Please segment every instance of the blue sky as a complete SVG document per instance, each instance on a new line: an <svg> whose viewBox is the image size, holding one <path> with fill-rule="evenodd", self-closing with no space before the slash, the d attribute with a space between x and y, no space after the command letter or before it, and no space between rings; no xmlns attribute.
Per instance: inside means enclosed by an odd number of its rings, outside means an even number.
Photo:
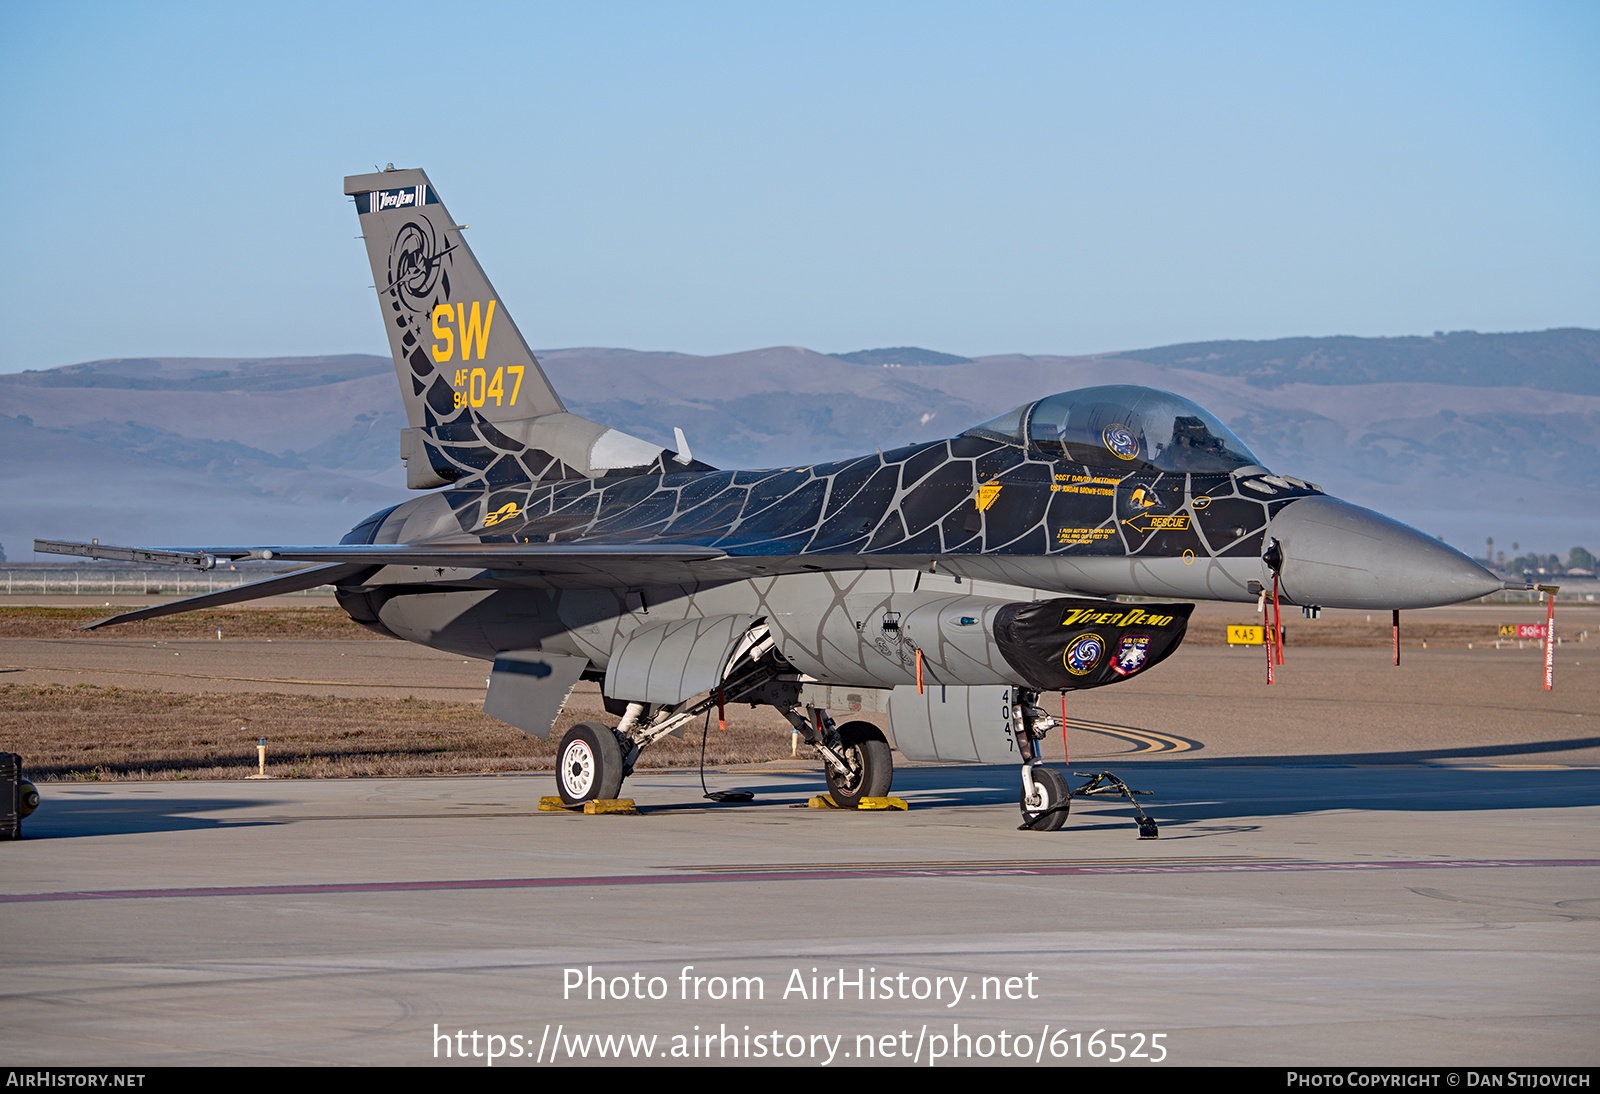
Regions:
<svg viewBox="0 0 1600 1094"><path fill-rule="evenodd" d="M0 372L123 355L256 356L385 351L380 319L342 176L385 163L425 167L529 340L537 347L592 345L713 353L792 343L830 352L910 343L955 353L1081 353L1215 338L1600 327L1600 12L1595 3L1003 4L41 4L0 2L0 132L13 211Z"/></svg>

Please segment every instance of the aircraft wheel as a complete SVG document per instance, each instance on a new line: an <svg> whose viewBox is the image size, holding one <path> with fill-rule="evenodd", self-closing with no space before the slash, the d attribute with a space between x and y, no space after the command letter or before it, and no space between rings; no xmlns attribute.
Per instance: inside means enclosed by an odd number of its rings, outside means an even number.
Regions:
<svg viewBox="0 0 1600 1094"><path fill-rule="evenodd" d="M1065 823L1070 805L1070 797L1065 777L1053 768L1039 766L1034 768L1031 773L1034 793L1031 799L1026 793L1019 792L1019 799L1026 827L1035 831L1057 831Z"/></svg>
<svg viewBox="0 0 1600 1094"><path fill-rule="evenodd" d="M597 722L583 722L572 726L563 737L558 753L557 779L560 796L566 805L577 805L590 800L613 799L618 796L623 778L623 760L617 736L607 727Z"/></svg>
<svg viewBox="0 0 1600 1094"><path fill-rule="evenodd" d="M887 796L892 785L893 765L891 750L881 730L867 721L854 721L839 727L844 757L856 766L855 775L837 771L830 763L824 771L830 795L841 808L855 808L863 798Z"/></svg>

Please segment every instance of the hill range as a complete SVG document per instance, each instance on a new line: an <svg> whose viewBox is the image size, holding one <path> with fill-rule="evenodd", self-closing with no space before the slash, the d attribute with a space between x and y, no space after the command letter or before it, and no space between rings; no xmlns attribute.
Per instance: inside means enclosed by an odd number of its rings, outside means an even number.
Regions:
<svg viewBox="0 0 1600 1094"><path fill-rule="evenodd" d="M1331 493L1395 517L1481 556L1485 537L1546 553L1600 546L1600 331L1570 329L1531 333L1456 332L1405 338L1314 338L1200 343L1080 357L1001 355L971 359L910 347L827 355L792 346L714 356L587 348L542 351L537 355L571 411L668 446L682 426L697 458L722 467L792 466L949 436L1042 395L1098 384L1129 383L1164 388L1195 400L1227 422L1272 469L1316 481ZM11 471L0 490L0 541L12 562L28 559L33 537L152 544L333 543L363 516L407 497L397 446L403 415L389 357L349 355L282 359L115 359L0 376L0 448Z"/></svg>

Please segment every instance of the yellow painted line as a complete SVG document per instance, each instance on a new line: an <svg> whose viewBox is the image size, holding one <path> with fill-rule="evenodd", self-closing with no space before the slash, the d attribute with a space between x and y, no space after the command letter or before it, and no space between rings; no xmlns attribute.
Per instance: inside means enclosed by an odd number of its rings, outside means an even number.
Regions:
<svg viewBox="0 0 1600 1094"><path fill-rule="evenodd" d="M1194 747L1192 743L1182 738L1149 730L1079 719L1068 718L1064 724L1071 728L1081 729L1121 739L1140 746L1133 754L1189 751Z"/></svg>

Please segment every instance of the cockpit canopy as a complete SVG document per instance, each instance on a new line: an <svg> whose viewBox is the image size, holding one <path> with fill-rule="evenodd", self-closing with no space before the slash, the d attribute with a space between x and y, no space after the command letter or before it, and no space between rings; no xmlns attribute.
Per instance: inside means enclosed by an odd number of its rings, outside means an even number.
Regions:
<svg viewBox="0 0 1600 1094"><path fill-rule="evenodd" d="M1025 446L1047 458L1100 466L1148 468L1165 472L1226 473L1243 466L1260 466L1260 460L1223 423L1191 401L1158 389L1128 385L1108 385L1057 394L1023 406L967 431L964 435L987 438Z"/></svg>

